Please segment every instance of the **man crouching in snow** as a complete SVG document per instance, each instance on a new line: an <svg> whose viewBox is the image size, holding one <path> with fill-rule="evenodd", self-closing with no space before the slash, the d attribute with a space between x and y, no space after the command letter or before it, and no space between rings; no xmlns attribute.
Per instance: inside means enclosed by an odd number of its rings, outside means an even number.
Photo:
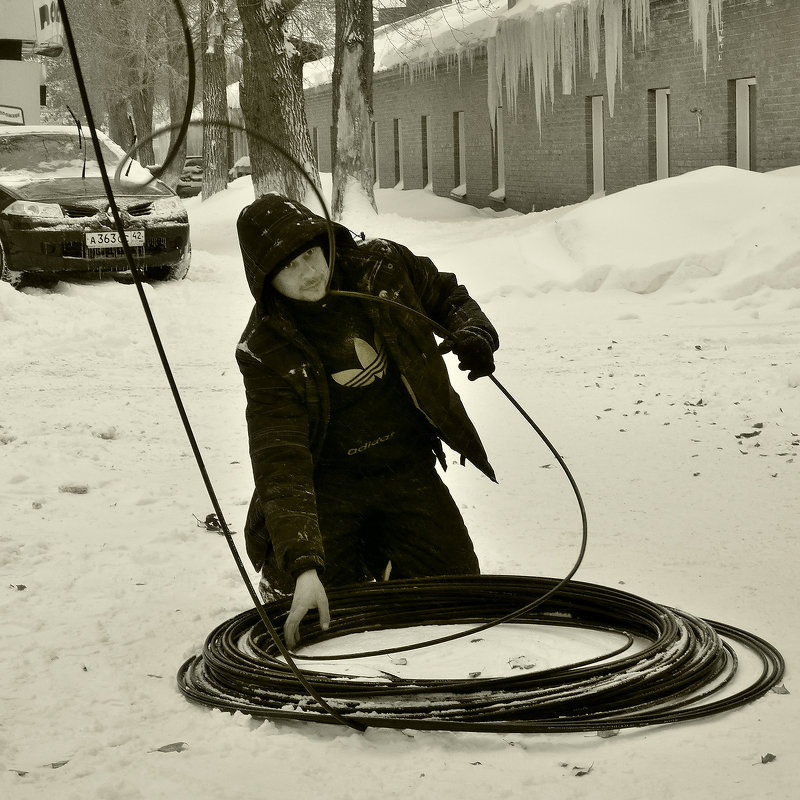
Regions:
<svg viewBox="0 0 800 800"><path fill-rule="evenodd" d="M479 564L461 514L435 468L437 456L444 467L442 441L494 480L494 474L478 435L450 381L441 351L452 349L471 380L493 373L498 333L454 275L439 272L429 258L417 256L402 245L383 239L359 241L343 226L333 223L336 250L333 271L328 264L328 222L302 205L277 194L265 194L243 209L236 222L246 277L256 302L235 354L246 388L249 445L255 484L245 528L247 552L255 568L261 571L260 592L265 601L294 593L284 632L289 648L297 646L299 624L309 610L317 608L322 629L328 628L330 617L325 587L383 579L479 573ZM352 291L387 299L424 313L451 333L439 347L429 325L417 315L373 300L332 295L329 290Z"/></svg>

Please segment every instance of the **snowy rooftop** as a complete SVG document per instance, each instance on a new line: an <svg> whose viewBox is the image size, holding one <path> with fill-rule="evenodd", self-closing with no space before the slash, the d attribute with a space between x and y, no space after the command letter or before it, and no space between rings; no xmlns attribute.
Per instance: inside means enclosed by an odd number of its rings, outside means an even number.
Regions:
<svg viewBox="0 0 800 800"><path fill-rule="evenodd" d="M465 2L453 3L377 28L374 33L375 60L373 69L376 73L427 62L442 56L456 56L485 46L487 39L495 35L498 17L506 13L506 3L495 0L465 0ZM333 67L333 54L309 64L304 67L304 81L307 88L330 83ZM540 0L540 2L552 4L552 0ZM559 0L561 6L565 0Z"/></svg>

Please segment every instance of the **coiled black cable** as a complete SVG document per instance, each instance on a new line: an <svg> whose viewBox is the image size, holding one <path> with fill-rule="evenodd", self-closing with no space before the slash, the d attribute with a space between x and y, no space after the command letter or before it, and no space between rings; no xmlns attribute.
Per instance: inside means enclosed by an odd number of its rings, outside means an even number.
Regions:
<svg viewBox="0 0 800 800"><path fill-rule="evenodd" d="M373 678L309 669L304 670L305 678L347 721L373 727L539 733L608 730L685 721L736 708L766 693L782 679L784 660L774 647L757 636L725 624L703 620L622 591L572 580L537 608L514 618L516 624L551 625L596 629L622 635L628 644L596 658L540 671L523 671L511 677L448 679L406 679L384 673ZM332 623L326 634L312 621L304 639L308 644L348 634L413 626L475 624L496 620L540 599L559 583L554 578L486 575L390 581L329 590ZM191 701L228 711L240 711L259 718L336 722L303 692L253 609L222 623L208 636L202 652L182 664L178 677L179 688ZM753 652L761 662L761 674L746 687L728 695L724 691L736 674L741 650ZM278 629L283 625L290 606L288 598L265 607ZM328 662L353 655L319 657Z"/></svg>

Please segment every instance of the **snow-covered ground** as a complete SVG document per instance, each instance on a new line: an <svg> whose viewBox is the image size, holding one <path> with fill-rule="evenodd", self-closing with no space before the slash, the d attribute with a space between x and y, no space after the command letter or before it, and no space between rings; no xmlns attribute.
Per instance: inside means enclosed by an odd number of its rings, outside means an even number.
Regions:
<svg viewBox="0 0 800 800"><path fill-rule="evenodd" d="M590 546L577 576L753 631L776 645L787 659L786 694L771 693L740 710L687 724L624 731L611 739L589 734L515 735L368 730L364 734L329 725L262 722L189 704L176 688L175 673L216 625L250 606L223 537L196 524L212 511L157 357L134 287L112 282L59 284L53 292L0 285L0 491L3 502L0 560L2 712L0 724L0 795L10 798L115 799L281 797L368 800L375 798L717 798L795 798L800 726L794 675L800 652L797 567L800 552L800 168L762 175L717 166L575 206L529 215L494 215L419 192L379 191L380 216L344 220L355 229L396 238L459 276L495 322L501 335L497 377L539 423L572 469L587 506ZM232 353L252 304L241 269L233 220L252 197L252 183L244 177L207 203L190 199L194 264L185 282L145 289L212 480L230 526L241 532L251 488L242 386ZM488 379L469 384L456 369L452 375L485 441L500 485L454 463L445 477L463 509L485 572L562 576L577 558L580 518L568 484L551 455ZM533 657L555 660L576 643L550 635ZM508 660L521 655L512 635L505 636ZM446 652L434 661L470 667Z"/></svg>

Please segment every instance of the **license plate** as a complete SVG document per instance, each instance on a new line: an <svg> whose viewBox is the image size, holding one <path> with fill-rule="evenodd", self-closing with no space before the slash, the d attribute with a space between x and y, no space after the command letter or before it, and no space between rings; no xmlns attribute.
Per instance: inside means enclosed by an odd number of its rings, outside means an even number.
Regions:
<svg viewBox="0 0 800 800"><path fill-rule="evenodd" d="M101 231L99 232L87 232L85 235L86 246L90 249L103 248L122 248L121 240L117 231ZM145 244L145 230L126 230L125 234L129 247L143 247Z"/></svg>

